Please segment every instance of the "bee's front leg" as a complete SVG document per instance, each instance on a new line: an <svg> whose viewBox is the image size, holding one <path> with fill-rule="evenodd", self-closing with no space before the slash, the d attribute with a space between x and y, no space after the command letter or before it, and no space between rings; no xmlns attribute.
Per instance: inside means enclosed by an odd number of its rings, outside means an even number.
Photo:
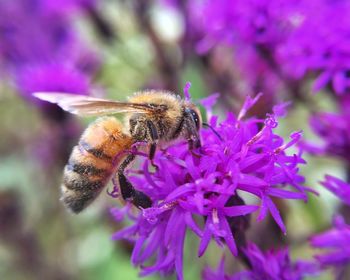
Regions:
<svg viewBox="0 0 350 280"><path fill-rule="evenodd" d="M149 147L149 158L151 162L152 166L154 166L157 170L158 166L153 162L156 151L157 145L158 139L159 141L159 136L157 128L153 122L145 117L144 115L135 114L130 120L130 133L136 141L145 141L148 143Z"/></svg>
<svg viewBox="0 0 350 280"><path fill-rule="evenodd" d="M196 123L191 114L187 112L185 114L183 126L184 136L188 143L188 148L191 152L193 155L197 154L193 151L199 149L201 146L200 136L197 128Z"/></svg>
<svg viewBox="0 0 350 280"><path fill-rule="evenodd" d="M154 163L154 158L157 146L157 142L159 138L158 132L153 122L149 121L147 121L148 134L150 139L149 159L151 160L151 163L153 167L157 170L158 170L158 166Z"/></svg>
<svg viewBox="0 0 350 280"><path fill-rule="evenodd" d="M190 151L192 151L196 149L201 148L201 143L199 139L189 139L188 142L188 146Z"/></svg>
<svg viewBox="0 0 350 280"><path fill-rule="evenodd" d="M129 154L126 158L121 164L118 169L118 180L121 194L124 200L129 201L131 201L136 207L146 209L144 208L148 208L152 206L152 202L150 198L142 192L135 189L133 186L126 177L124 173L126 167L135 159L135 155L131 154Z"/></svg>
<svg viewBox="0 0 350 280"><path fill-rule="evenodd" d="M194 157L199 158L201 157L200 150L199 151L197 150L201 148L201 145L199 141L194 140L190 139L189 141L188 139L188 148L191 153Z"/></svg>

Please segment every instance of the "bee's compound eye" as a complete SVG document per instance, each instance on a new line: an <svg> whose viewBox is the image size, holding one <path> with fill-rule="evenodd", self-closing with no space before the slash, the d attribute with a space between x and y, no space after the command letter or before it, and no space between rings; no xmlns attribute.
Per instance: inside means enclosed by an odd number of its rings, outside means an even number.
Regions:
<svg viewBox="0 0 350 280"><path fill-rule="evenodd" d="M196 128L199 130L200 126L200 118L198 114L195 110L189 109L188 111L192 118L195 123Z"/></svg>

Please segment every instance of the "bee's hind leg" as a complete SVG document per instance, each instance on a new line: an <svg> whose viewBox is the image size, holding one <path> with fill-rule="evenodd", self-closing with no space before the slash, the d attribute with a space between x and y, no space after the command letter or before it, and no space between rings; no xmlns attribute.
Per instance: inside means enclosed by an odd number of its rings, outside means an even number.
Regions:
<svg viewBox="0 0 350 280"><path fill-rule="evenodd" d="M118 180L120 188L121 195L124 200L132 202L136 207L141 208L148 208L152 206L152 202L150 198L142 192L135 189L133 186L126 177L124 173L126 167L135 159L135 155L131 154L129 154L126 158L121 164L118 169Z"/></svg>

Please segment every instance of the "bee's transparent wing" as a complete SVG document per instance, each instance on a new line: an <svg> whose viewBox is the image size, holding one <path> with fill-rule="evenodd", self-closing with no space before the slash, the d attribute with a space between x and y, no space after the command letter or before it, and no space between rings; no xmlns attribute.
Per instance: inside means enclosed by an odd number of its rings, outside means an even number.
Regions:
<svg viewBox="0 0 350 280"><path fill-rule="evenodd" d="M74 114L85 116L94 116L111 114L120 113L142 113L153 112L162 109L157 106L152 105L148 104L142 104L125 102L121 102L110 100L91 97L82 95L70 94L66 93L44 92L37 92L32 95L44 101L56 104L64 110Z"/></svg>

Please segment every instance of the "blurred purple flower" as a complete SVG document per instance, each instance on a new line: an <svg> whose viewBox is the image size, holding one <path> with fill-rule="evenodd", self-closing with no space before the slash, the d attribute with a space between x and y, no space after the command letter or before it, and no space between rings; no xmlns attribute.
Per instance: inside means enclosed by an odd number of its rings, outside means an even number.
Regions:
<svg viewBox="0 0 350 280"><path fill-rule="evenodd" d="M203 273L203 280L301 280L308 276L314 276L318 274L319 270L318 266L316 263L309 261L298 261L292 262L289 255L288 249L283 249L276 251L270 250L264 253L254 244L249 244L244 252L250 263L251 269L239 272L231 276L225 274L223 258L216 272L213 271L207 267Z"/></svg>
<svg viewBox="0 0 350 280"><path fill-rule="evenodd" d="M46 64L35 67L35 66L23 68L18 75L17 83L24 93L26 98L32 98L31 93L39 91L55 92L65 92L81 94L87 94L90 87L90 79L87 75L71 66L60 64ZM37 103L41 100L35 99Z"/></svg>
<svg viewBox="0 0 350 280"><path fill-rule="evenodd" d="M225 259L226 258L222 257L216 271L213 271L210 267L206 266L203 270L202 275L202 279L205 280L229 280L233 277L229 277L231 276L225 274Z"/></svg>
<svg viewBox="0 0 350 280"><path fill-rule="evenodd" d="M67 44L69 44L72 39L73 34L67 24L67 17L60 13L52 13L51 9L47 9L47 1L14 0L16 1L2 1L0 8L1 15L0 22L1 44L0 53L2 58L2 62L14 67L27 63L49 60Z"/></svg>
<svg viewBox="0 0 350 280"><path fill-rule="evenodd" d="M248 98L244 105L238 118L229 112L226 119L218 124L216 116L212 116L209 121L214 130L202 129L201 134L203 140L201 150L190 152L186 143L180 142L158 152L154 161L160 168L152 173L149 169L149 160L144 160L140 170L129 171L129 178L136 188L148 194L153 202L153 207L143 210L140 215L132 217L133 224L114 235L114 239L133 239L135 244L132 256L132 264L142 266L142 275L157 272L167 274L176 270L179 279L183 279L182 270L184 240L187 228L192 231L200 238L198 257L203 255L212 238L222 247L224 240L233 255L237 255L235 236L237 229L231 226L232 217L240 218L261 208L257 220L262 221L269 212L284 233L286 229L279 212L272 199L274 197L285 199L301 199L306 201L308 188L303 186L304 178L298 174L300 164L305 163L300 154L289 155L285 152L301 138L301 132L292 133L290 142L285 143L281 137L272 132L278 124L273 114L267 116L265 120L255 118L244 120L245 113L258 100ZM260 205L245 205L240 197L241 193L248 193L258 198ZM153 264L147 266L149 259L155 257Z"/></svg>
<svg viewBox="0 0 350 280"><path fill-rule="evenodd" d="M346 1L313 1L297 0L293 1L281 0L240 0L236 1L224 0L208 0L203 2L197 1L192 10L199 10L195 13L196 18L191 27L201 31L202 38L197 45L197 52L203 54L219 44L227 45L234 48L234 63L239 65L238 70L246 83L248 90L269 92L273 95L281 92L282 84L292 92L297 90L296 96L300 95L296 82L304 79L309 72L318 75L313 84L315 92L331 84L335 93L342 94L350 92L350 42L349 38L350 22L350 3Z"/></svg>
<svg viewBox="0 0 350 280"><path fill-rule="evenodd" d="M260 91L268 92L273 96L280 95L285 89L299 98L303 94L301 85L297 85L310 73L317 77L314 81L313 90L317 91L328 86L338 94L350 93L350 2L345 0L336 1L318 0L314 1L300 0L238 0L234 1L224 0L189 1L185 5L183 1L174 1L160 0L160 2L167 3L169 7L176 8L185 15L186 26L185 34L197 34L193 36L187 36L186 40L197 40L196 47L197 54L206 54L212 49L218 46L223 45L234 48L232 64L239 65L236 70L239 74L238 80L244 84L243 92L255 93Z"/></svg>
<svg viewBox="0 0 350 280"><path fill-rule="evenodd" d="M342 180L335 177L334 176L326 175L324 181L320 183L335 195L344 203L350 206L350 184L347 183Z"/></svg>
<svg viewBox="0 0 350 280"><path fill-rule="evenodd" d="M350 93L350 30L350 3L347 1L303 1L301 8L295 15L295 19L298 23L294 31L289 37L287 42L279 50L287 70L290 74L297 78L304 76L309 71L319 74L314 83L314 90L317 91L328 85L332 85L333 91L339 94Z"/></svg>
<svg viewBox="0 0 350 280"><path fill-rule="evenodd" d="M299 85L297 81L291 79L282 71L283 63L277 55L280 47L287 41L289 36L296 29L295 17L302 1L270 0L240 0L236 1L222 0L217 1L209 0L197 8L201 11L200 17L197 21L201 27L202 33L202 38L197 45L197 52L200 54L206 53L213 48L219 45L224 45L233 48L232 54L233 58L232 65L238 65L234 69L234 77L240 85L233 91L228 91L241 96L247 93L252 95L260 91L267 93L264 97L264 101L266 109L264 113L268 112L276 102L282 100L281 95L285 93L290 93L293 97L300 95Z"/></svg>
<svg viewBox="0 0 350 280"><path fill-rule="evenodd" d="M289 30L292 26L289 17L296 4L289 1L277 0L240 0L236 1L224 0L215 1L209 0L202 7L202 18L205 37L200 44L200 49L205 49L207 43L209 46L218 41L229 43L252 45L258 45L262 44L272 47L284 40L287 35Z"/></svg>
<svg viewBox="0 0 350 280"><path fill-rule="evenodd" d="M71 20L72 11L76 11L87 1L66 1L58 3L51 0L16 0L12 1L1 1L0 6L0 68L13 79L20 93L26 98L34 91L40 90L55 91L65 90L80 93L86 93L90 77L97 68L98 61L95 53L87 49L75 31Z"/></svg>
<svg viewBox="0 0 350 280"><path fill-rule="evenodd" d="M282 92L283 86L283 81L281 81L281 77L275 64L275 58L271 55L259 48L257 48L251 45L238 45L236 48L236 54L233 63L239 65L239 70L242 84L244 84L244 91L251 94L261 91L268 94L264 95L264 99L269 98L269 110L271 110L271 104L275 104L277 100L281 100L281 98L276 98L278 93ZM271 48L271 53L274 53Z"/></svg>
<svg viewBox="0 0 350 280"><path fill-rule="evenodd" d="M323 112L314 114L310 119L310 124L313 131L322 139L323 143L318 145L311 142L302 143L302 147L307 151L315 155L328 155L340 157L350 164L350 114L347 112L348 108L343 112L337 113Z"/></svg>
<svg viewBox="0 0 350 280"><path fill-rule="evenodd" d="M73 12L77 12L86 8L86 7L90 7L96 5L97 0L62 0L58 2L59 1L51 0L40 0L40 5L42 10L48 13L56 13L65 14L69 16L69 14ZM29 0L32 1L34 0Z"/></svg>
<svg viewBox="0 0 350 280"><path fill-rule="evenodd" d="M311 245L317 248L324 249L328 249L329 251L315 256L321 265L325 267L334 267L336 270L336 274L340 275L343 268L350 263L350 226L346 224L341 216L336 216L333 221L333 228L329 230L319 234L313 236L310 240Z"/></svg>

